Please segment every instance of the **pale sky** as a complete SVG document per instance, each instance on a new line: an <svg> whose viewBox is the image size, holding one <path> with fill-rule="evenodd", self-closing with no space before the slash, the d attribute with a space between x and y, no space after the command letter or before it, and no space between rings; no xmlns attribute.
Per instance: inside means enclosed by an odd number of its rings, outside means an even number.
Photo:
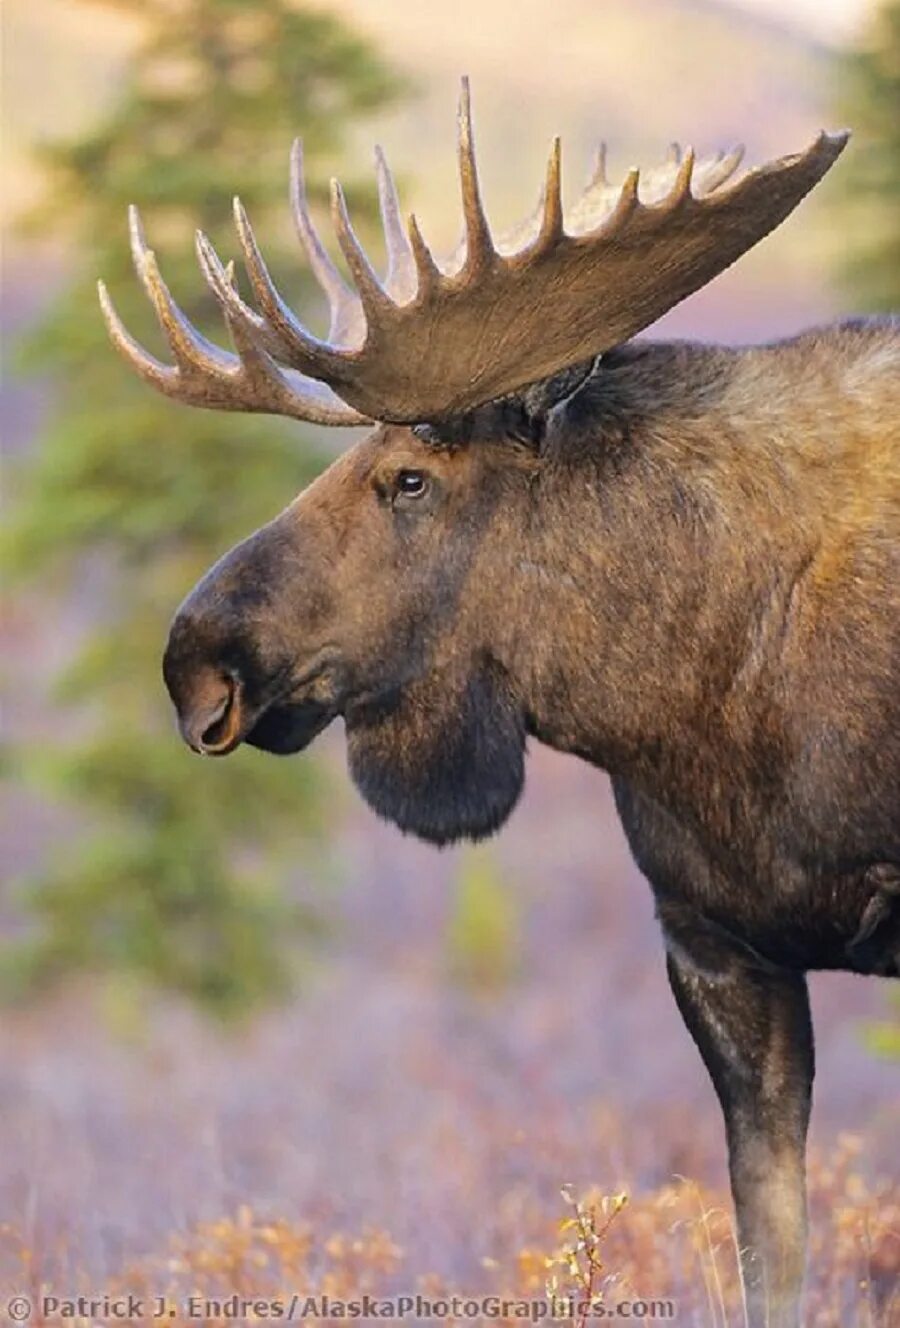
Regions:
<svg viewBox="0 0 900 1328"><path fill-rule="evenodd" d="M2 102L4 125L4 216L17 211L33 186L33 165L28 153L35 139L51 134L62 123L74 129L92 112L96 100L88 89L109 92L116 63L133 44L134 24L108 10L99 10L86 40L84 14L65 0L0 0L7 57ZM765 15L828 43L840 45L850 41L878 0L721 0L725 5ZM421 0L318 0L322 5L373 20L388 8L421 7ZM34 59L53 72L50 97L34 70ZM539 15L543 5L552 8L552 0L530 0L529 8ZM472 64L461 54L454 65L454 71ZM601 9L604 0L590 0ZM372 23L376 37L380 26Z"/></svg>
<svg viewBox="0 0 900 1328"><path fill-rule="evenodd" d="M728 0L731 4L753 11L770 14L775 18L805 29L828 41L843 41L857 30L866 14L873 8L875 0Z"/></svg>

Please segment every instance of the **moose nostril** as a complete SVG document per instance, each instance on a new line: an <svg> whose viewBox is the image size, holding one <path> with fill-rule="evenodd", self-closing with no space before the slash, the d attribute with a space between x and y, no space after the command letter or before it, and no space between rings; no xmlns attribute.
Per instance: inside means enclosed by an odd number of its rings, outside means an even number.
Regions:
<svg viewBox="0 0 900 1328"><path fill-rule="evenodd" d="M179 707L179 725L184 739L193 750L202 754L223 754L236 746L240 738L242 719L241 689L239 680L228 674L204 670L200 677L194 676L189 699Z"/></svg>
<svg viewBox="0 0 900 1328"><path fill-rule="evenodd" d="M234 735L234 723L236 704L236 687L232 679L227 679L227 690L216 708L208 719L205 727L200 735L200 746L204 751L213 752L230 742Z"/></svg>

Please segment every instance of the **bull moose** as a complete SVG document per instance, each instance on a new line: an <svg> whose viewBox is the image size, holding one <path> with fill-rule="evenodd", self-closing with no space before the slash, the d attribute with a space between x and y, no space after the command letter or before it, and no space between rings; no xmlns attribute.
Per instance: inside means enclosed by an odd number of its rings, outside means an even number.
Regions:
<svg viewBox="0 0 900 1328"><path fill-rule="evenodd" d="M784 220L839 156L848 136L822 134L803 152L739 174L740 150L700 160L673 145L665 164L611 185L601 152L589 184L568 212L561 203L559 140L554 141L537 210L507 237L493 239L480 199L466 81L458 115L464 239L449 261L436 261L414 217L403 227L393 179L379 149L375 159L388 269L380 280L353 231L340 185L332 182L332 223L353 284L342 277L311 222L299 142L292 153L291 202L298 235L331 309L327 341L306 330L273 286L243 207L235 200L237 229L256 308L249 306L205 235L197 234L198 262L226 320L233 354L202 337L171 298L133 209L130 230L135 264L176 363L155 360L127 333L100 284L111 340L140 376L169 397L206 408L274 413L327 425L377 424L270 523L223 556L178 608L165 652L164 675L185 741L198 753L225 755L244 741L280 755L302 750L336 717L344 718L352 779L378 814L435 844L489 835L505 821L521 793L529 737L608 770L633 856L653 886L674 997L710 1074L724 1113L749 1325L785 1328L799 1322L806 1245L805 1146L814 1066L806 971L826 968L900 977L900 322L852 320L773 344L739 348L629 340L724 269Z"/></svg>

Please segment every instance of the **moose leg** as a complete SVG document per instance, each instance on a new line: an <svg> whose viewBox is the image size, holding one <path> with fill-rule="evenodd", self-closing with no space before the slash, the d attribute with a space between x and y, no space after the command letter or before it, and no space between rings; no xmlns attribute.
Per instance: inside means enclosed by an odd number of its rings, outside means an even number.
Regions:
<svg viewBox="0 0 900 1328"><path fill-rule="evenodd" d="M725 1118L732 1192L735 1204L748 1328L798 1328L806 1249L805 1149L814 1067L813 1040L805 975L768 968L724 943L703 946L702 963L695 963L679 945L669 945L668 974L678 1006L711 1075Z"/></svg>

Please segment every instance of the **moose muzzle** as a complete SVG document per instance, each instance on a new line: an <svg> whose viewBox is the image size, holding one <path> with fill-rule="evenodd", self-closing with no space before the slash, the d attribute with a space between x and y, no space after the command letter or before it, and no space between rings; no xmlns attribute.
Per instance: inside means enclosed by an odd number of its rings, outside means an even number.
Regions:
<svg viewBox="0 0 900 1328"><path fill-rule="evenodd" d="M188 686L179 689L180 694L175 701L179 730L186 744L197 753L205 755L224 755L236 746L242 735L242 683L235 675L206 665L189 676Z"/></svg>
<svg viewBox="0 0 900 1328"><path fill-rule="evenodd" d="M335 651L326 647L312 619L323 600L320 551L306 541L305 558L299 553L302 543L291 535L293 524L275 521L232 550L196 585L174 617L163 659L163 678L174 706L181 736L192 750L203 755L226 755L245 742L273 753L287 754L301 750L339 713L342 696L336 677Z"/></svg>

